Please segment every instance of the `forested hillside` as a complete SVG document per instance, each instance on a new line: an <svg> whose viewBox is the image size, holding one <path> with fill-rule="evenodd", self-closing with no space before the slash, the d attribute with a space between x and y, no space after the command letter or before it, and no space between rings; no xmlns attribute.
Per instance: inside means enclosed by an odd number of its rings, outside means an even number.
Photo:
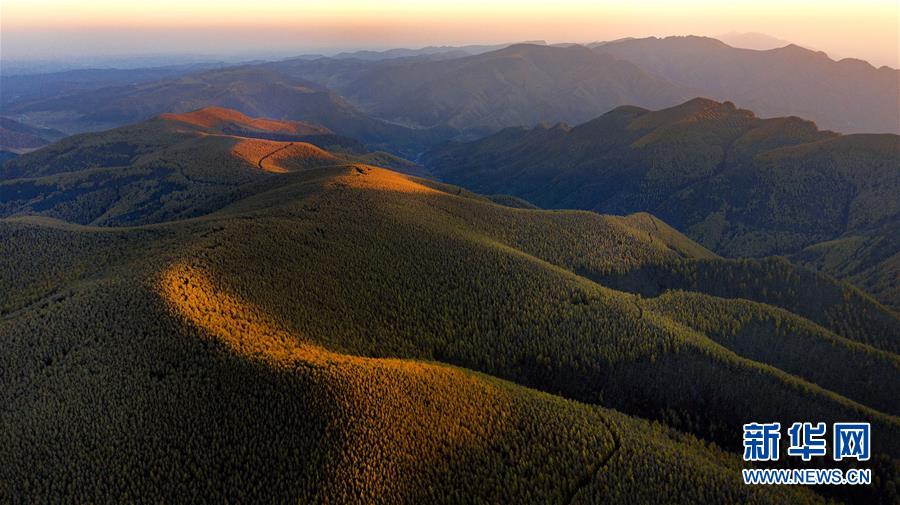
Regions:
<svg viewBox="0 0 900 505"><path fill-rule="evenodd" d="M891 233L900 219L900 138L895 135L842 135L818 129L815 124L795 117L762 119L731 104L698 98L672 108L656 111L624 106L576 127L561 125L507 130L477 141L446 144L425 156L425 163L437 176L479 192L514 194L542 207L587 209L614 214L649 211L719 254L727 256L759 256L796 253L820 243L838 240L844 253L831 249L828 260L813 260L825 251L819 247L807 250L797 258L830 274L857 281L887 304L896 301L900 280L878 265L898 252Z"/></svg>
<svg viewBox="0 0 900 505"><path fill-rule="evenodd" d="M76 135L40 150L16 158L0 166L0 216L37 214L82 224L121 225L150 223L200 215L225 205L242 194L242 186L252 182L263 182L273 174L354 161L375 162L410 172L420 170L413 163L382 152L369 152L358 141L337 135L321 125L304 122L251 118L233 110L210 107L184 114L166 114L144 122L99 133Z"/></svg>
<svg viewBox="0 0 900 505"><path fill-rule="evenodd" d="M663 496L672 503L816 503L824 497L862 503L894 503L897 497L900 418L888 386L900 379L900 319L854 288L783 263L723 260L650 215L611 217L583 211L547 211L505 205L455 187L343 160L328 166L310 165L246 184L216 211L189 219L125 228L82 226L37 216L0 219L0 289L8 294L0 311L0 401L3 405L0 457L0 493L29 501L169 500L184 496L230 500L468 503L473 495L495 502L632 503ZM740 482L739 427L747 418L789 421L798 419L870 421L877 436L874 486L845 491L744 485ZM653 294L626 284L626 277L665 267L673 280ZM797 348L816 356L815 365L793 357ZM859 379L842 381L823 370L840 370Z"/></svg>
<svg viewBox="0 0 900 505"><path fill-rule="evenodd" d="M818 270L849 281L874 295L885 304L900 309L900 230L900 222L887 222L884 226L856 234L849 234L837 239L816 244L809 246L791 257L792 261L811 269Z"/></svg>

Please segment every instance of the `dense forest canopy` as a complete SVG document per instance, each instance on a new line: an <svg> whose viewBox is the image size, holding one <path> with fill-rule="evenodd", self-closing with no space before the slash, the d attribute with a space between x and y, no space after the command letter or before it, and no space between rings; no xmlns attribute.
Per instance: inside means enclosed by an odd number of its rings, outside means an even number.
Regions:
<svg viewBox="0 0 900 505"><path fill-rule="evenodd" d="M736 427L746 419L866 420L878 434L874 487L822 491L832 499L890 503L896 499L900 414L888 384L898 382L900 318L857 288L781 261L725 260L648 213L619 217L588 212L538 210L515 198L489 197L355 161L353 155L298 142L196 132L165 117L134 128L166 132L164 142L131 145L129 129L69 140L63 155L41 150L4 169L55 183L89 174L99 182L196 152L183 173L188 188L206 195L212 181L235 188L215 195L217 203L168 218L161 212L140 214L146 201L120 186L105 216L143 216L144 221L97 221L88 226L46 217L8 217L0 221L0 288L7 294L1 308L3 429L0 459L19 462L0 471L4 495L102 501L138 497L349 501L464 502L476 495L493 501L591 503L599 498L625 503L666 495L674 502L820 502L823 496L801 488L747 487L740 480ZM109 165L61 173L55 160L85 152ZM139 188L155 178L135 178Z"/></svg>

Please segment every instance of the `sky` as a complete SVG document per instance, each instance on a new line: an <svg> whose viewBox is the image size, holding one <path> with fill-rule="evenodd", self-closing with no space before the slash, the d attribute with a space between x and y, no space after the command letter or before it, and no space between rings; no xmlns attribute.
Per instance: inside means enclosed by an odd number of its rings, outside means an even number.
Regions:
<svg viewBox="0 0 900 505"><path fill-rule="evenodd" d="M759 32L828 53L833 58L853 57L867 60L877 66L900 67L900 3L896 0L728 0L639 0L613 2L602 0L526 0L510 1L488 0L380 0L365 2L350 0L198 0L1 0L0 5L0 58L11 60L81 58L85 57L174 54L217 55L282 55L318 53L328 54L344 50L498 43L532 40L582 43L628 37L683 35L716 35L732 32Z"/></svg>

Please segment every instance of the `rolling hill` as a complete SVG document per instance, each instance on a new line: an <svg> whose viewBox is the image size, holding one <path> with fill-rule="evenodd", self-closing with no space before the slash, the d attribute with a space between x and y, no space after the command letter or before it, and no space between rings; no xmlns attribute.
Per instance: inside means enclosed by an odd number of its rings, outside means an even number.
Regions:
<svg viewBox="0 0 900 505"><path fill-rule="evenodd" d="M191 155L181 170L229 180L237 189L221 196L220 204L175 213L149 212L132 226L94 219L89 226L31 215L0 219L0 290L7 294L0 309L1 460L17 464L0 466L0 493L25 501L194 500L466 503L474 496L505 503L632 503L664 499L674 503L819 503L826 497L857 503L892 503L897 497L900 414L889 387L900 379L900 319L857 289L784 262L722 259L647 213L618 217L580 211L549 211L364 164L312 147L266 163L236 157L239 142L276 142L218 134L223 124L259 130L304 129L208 109L194 114L160 117L133 128L156 132L125 167L140 166L144 159ZM742 485L738 426L747 419L869 420L878 436L875 485L852 490ZM22 178L98 173L96 184L115 173L55 160L88 148L68 139L11 168ZM90 157L120 164L122 129L92 138Z"/></svg>
<svg viewBox="0 0 900 505"><path fill-rule="evenodd" d="M0 490L13 499L56 500L160 499L237 500L461 503L476 495L495 502L593 503L599 494L613 504L664 496L673 502L818 503L822 500L806 490L745 487L737 482L739 467L735 457L690 437L607 409L581 404L454 367L416 360L358 357L321 348L217 282L194 261L175 252L192 255L189 234L205 233L197 251L213 252L207 240L242 221L229 218L180 227L135 228L120 231L77 227L53 221L6 221L0 224L4 238L15 237L23 254L40 243L54 248L37 261L100 260L104 270L85 274L42 308L33 307L0 321L0 331L9 345L2 353L5 412L0 456L17 464L0 468ZM37 330L19 331L41 312L51 316ZM84 313L103 306L117 307L101 316ZM686 474L705 485L687 484Z"/></svg>
<svg viewBox="0 0 900 505"><path fill-rule="evenodd" d="M856 234L849 234L837 239L812 245L791 256L792 261L811 269L823 272L849 281L870 293L887 305L900 309L900 234L900 223L892 222L874 230L869 230Z"/></svg>
<svg viewBox="0 0 900 505"><path fill-rule="evenodd" d="M691 90L693 96L703 96L722 101L728 100L765 116L798 116L813 120L821 127L845 133L900 133L900 70L887 67L876 68L864 61L850 58L834 61L825 54L792 44L768 50L739 49L712 38L688 36L659 38L629 39L597 45L595 50L630 62L644 71Z"/></svg>
<svg viewBox="0 0 900 505"><path fill-rule="evenodd" d="M358 142L334 134L324 126L301 122L251 118L231 109L209 107L184 114L164 114L148 121L103 132L72 136L54 145L16 158L0 166L0 215L38 214L83 224L128 225L170 220L203 213L225 204L245 184L266 179L271 174L345 162L349 160L381 162L414 172L416 165L384 153L369 153Z"/></svg>
<svg viewBox="0 0 900 505"><path fill-rule="evenodd" d="M216 69L154 81L120 86L113 86L54 97L20 101L4 106L3 113L19 117L27 117L69 133L96 131L129 124L165 113L183 113L209 106L229 108L251 116L295 120L305 120L320 124L341 135L359 140L374 149L387 149L397 152L417 153L437 133L411 129L374 119L359 110L339 96L309 81L287 75L271 65L258 64Z"/></svg>
<svg viewBox="0 0 900 505"><path fill-rule="evenodd" d="M480 141L451 143L434 150L425 157L425 163L437 176L479 192L513 194L543 207L588 209L604 213L650 212L717 253L728 256L758 256L799 253L804 248L843 237L866 236L883 237L900 218L897 195L900 190L900 139L895 135L842 135L818 129L814 123L794 117L763 119L728 102L695 99L673 108L656 111L624 106L576 127L562 125L507 129ZM890 239L877 252L852 268L862 272L898 250ZM876 291L885 303L896 299L898 287L895 277L880 280ZM830 263L827 272L849 278L855 274Z"/></svg>

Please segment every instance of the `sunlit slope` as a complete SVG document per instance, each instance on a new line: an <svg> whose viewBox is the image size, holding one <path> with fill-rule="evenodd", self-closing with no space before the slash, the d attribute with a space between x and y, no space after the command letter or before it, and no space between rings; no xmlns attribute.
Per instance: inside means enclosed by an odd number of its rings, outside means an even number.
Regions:
<svg viewBox="0 0 900 505"><path fill-rule="evenodd" d="M285 315L306 335L340 335L340 340L328 343L358 353L380 355L409 354L456 363L578 398L594 400L601 389L615 390L619 401L630 402L639 386L624 379L620 368L664 355L699 366L697 378L735 367L729 374L740 374L746 364L729 351L655 313L638 298L601 287L574 273L605 268L633 269L680 256L654 237L620 225L622 221L579 212L542 212L508 209L473 199L455 197L383 170L362 168L339 176L283 186L243 201L221 214L262 208L251 226L267 237L268 246L237 239L251 234L250 228L235 233L234 241L225 236L210 258L222 280L260 304ZM788 396L810 394L809 402L857 409L793 377L763 374ZM725 394L717 380L705 386L710 399L748 408L734 391ZM836 306L864 319L860 311L882 311L871 301L858 306L836 302ZM276 279L269 271L281 261L296 266ZM751 404L754 393L748 383L734 384ZM259 250L272 251L265 262L252 260ZM282 219L294 222L290 232L283 231ZM662 403L678 402L675 390ZM756 366L748 367L746 374L758 377ZM336 323L342 327L340 332L326 330ZM796 297L807 295L800 284ZM883 337L896 343L896 334ZM250 280L273 278L271 283ZM759 392L773 385L757 386ZM272 206L277 201L293 203Z"/></svg>
<svg viewBox="0 0 900 505"><path fill-rule="evenodd" d="M589 503L603 490L626 501L643 492L673 500L744 502L746 492L784 492L735 485L735 459L683 441L673 442L628 418L526 390L432 362L450 363L560 396L654 418L735 450L741 423L749 419L869 420L879 435L878 458L897 461L900 426L884 385L898 383L897 355L771 306L710 297L700 285L686 304L673 295L649 300L590 281L595 272L624 272L677 261L724 262L648 216L613 218L590 213L509 208L451 186L428 183L375 167L351 164L274 175L242 187L243 198L201 218L134 228L99 229L30 218L0 221L3 286L14 286L0 330L7 412L15 443L4 444L20 456L36 445L49 448L24 473L71 475L66 457L100 445L82 468L110 475L97 493L174 493L199 478L198 496L256 497L337 496L336 501L453 500L483 493L505 502L563 502L580 488ZM822 369L836 362L864 379L841 384L812 368L765 352L773 337L748 331L733 339L725 332L738 325L718 312L740 320L747 308L763 325L775 315L799 328L784 327L784 339L798 339L821 351ZM851 328L871 310L889 323L894 316L861 294L860 302L835 301ZM889 501L888 483L898 475L879 466L879 487L862 490L863 499ZM803 283L770 302L788 306L831 281L821 276L821 285ZM66 283L55 287L46 264L58 264ZM685 464L709 476L685 484ZM52 244L32 261L27 254L43 243ZM427 431L431 425L455 435L443 438ZM391 483L379 479L382 473L401 476ZM411 438L423 438L420 446L405 447Z"/></svg>
<svg viewBox="0 0 900 505"><path fill-rule="evenodd" d="M300 121L280 120L265 118L252 118L236 110L211 106L180 114L168 113L158 116L163 120L176 122L202 129L209 132L228 133L234 134L239 133L250 134L245 136L276 134L301 136L308 135L323 135L334 133L327 128L317 124Z"/></svg>
<svg viewBox="0 0 900 505"><path fill-rule="evenodd" d="M415 171L420 168L410 162L382 153L368 153L358 142L334 135L326 128L309 123L252 118L230 109L208 107L185 114L166 114L144 122L104 132L74 136L0 166L0 216L30 215L37 214L77 223L110 226L145 224L197 216L218 208L240 197L237 190L247 183L264 179L272 174L361 160L385 163L403 170Z"/></svg>
<svg viewBox="0 0 900 505"><path fill-rule="evenodd" d="M78 501L141 500L317 501L363 503L467 503L474 497L501 503L591 503L599 485L612 503L627 503L640 492L665 497L675 503L767 503L820 501L805 490L749 488L738 483L738 460L694 440L605 409L583 405L445 365L407 360L362 358L330 351L285 328L274 315L216 284L194 255L164 252L190 246L188 236L213 223L181 223L178 237L169 230L92 230L47 222L27 223L3 223L4 234L15 228L52 236L83 253L116 250L117 241L143 245L154 255L121 264L128 274L80 280L50 306L34 307L0 321L2 371L3 431L0 435L0 457L17 463L0 468L0 491L16 499L52 501L64 498Z"/></svg>
<svg viewBox="0 0 900 505"><path fill-rule="evenodd" d="M191 156L200 157L193 162L197 165L208 164L213 160L203 158L203 151L208 150L221 156L238 151L241 141L251 141L275 148L291 143L318 144L320 140L332 136L330 130L319 125L294 121L281 121L259 118L251 118L233 110L210 107L183 114L167 114L139 123L102 132L72 136L45 148L3 165L0 171L6 180L23 177L33 178L97 168L115 168L141 166L160 158L161 154L185 151ZM221 143L206 145L201 150L194 147L197 142L212 140ZM252 158L240 157L257 166L258 159L273 149L269 150Z"/></svg>
<svg viewBox="0 0 900 505"><path fill-rule="evenodd" d="M176 140L169 146L161 147L121 166L105 166L43 176L14 178L0 182L0 215L38 214L83 224L110 225L144 224L200 215L232 201L232 194L241 186L272 174L339 162L334 156L310 144L221 136L203 135Z"/></svg>

